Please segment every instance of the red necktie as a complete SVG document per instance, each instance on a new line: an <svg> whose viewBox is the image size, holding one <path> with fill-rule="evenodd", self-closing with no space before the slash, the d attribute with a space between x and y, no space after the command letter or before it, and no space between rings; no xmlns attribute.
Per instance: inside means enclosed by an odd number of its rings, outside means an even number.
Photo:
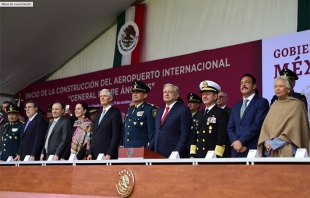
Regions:
<svg viewBox="0 0 310 198"><path fill-rule="evenodd" d="M161 120L161 125L162 125L169 111L169 107L166 107L165 113L164 114Z"/></svg>

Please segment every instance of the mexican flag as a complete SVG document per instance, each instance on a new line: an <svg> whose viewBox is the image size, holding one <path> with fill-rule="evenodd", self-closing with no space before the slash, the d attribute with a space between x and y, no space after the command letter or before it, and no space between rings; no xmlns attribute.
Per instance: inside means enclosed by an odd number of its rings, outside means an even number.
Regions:
<svg viewBox="0 0 310 198"><path fill-rule="evenodd" d="M138 63L140 63L140 55L141 45L143 33L143 27L145 8L145 4L134 6L135 7L130 7L118 16L117 28L116 41L115 49L114 62L113 67L116 67L124 65L128 65Z"/></svg>

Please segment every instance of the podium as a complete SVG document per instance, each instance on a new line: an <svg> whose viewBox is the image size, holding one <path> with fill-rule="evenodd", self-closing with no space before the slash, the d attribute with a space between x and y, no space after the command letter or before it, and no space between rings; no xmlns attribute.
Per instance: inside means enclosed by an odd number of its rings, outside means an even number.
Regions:
<svg viewBox="0 0 310 198"><path fill-rule="evenodd" d="M143 147L138 147L140 148L119 148L118 159L152 159L167 158L150 150Z"/></svg>

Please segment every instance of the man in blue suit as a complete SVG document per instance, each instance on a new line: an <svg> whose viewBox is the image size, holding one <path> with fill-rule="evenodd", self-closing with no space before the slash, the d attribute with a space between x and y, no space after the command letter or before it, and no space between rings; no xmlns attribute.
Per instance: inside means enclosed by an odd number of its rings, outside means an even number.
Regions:
<svg viewBox="0 0 310 198"><path fill-rule="evenodd" d="M181 158L187 157L186 150L186 145L190 134L192 121L190 109L186 106L176 101L179 96L179 88L172 84L165 84L163 91L163 99L166 104L165 107L158 109L155 122L155 134L148 147L151 150L157 153L166 157L170 156L172 151L178 151Z"/></svg>
<svg viewBox="0 0 310 198"><path fill-rule="evenodd" d="M132 84L132 100L134 103L134 105L130 107L126 114L126 117L124 123L123 144L125 148L136 147L147 147L148 143L150 142L154 135L155 127L155 120L157 108L147 103L145 100L147 98L150 88L144 83L140 81L134 81Z"/></svg>
<svg viewBox="0 0 310 198"><path fill-rule="evenodd" d="M267 100L256 95L257 92L256 87L256 81L255 77L250 74L244 74L241 79L240 90L243 96L243 100L240 101L235 104L232 109L227 129L229 138L232 146L231 157L247 157L249 149L257 149L257 145L261 127L269 109L269 104Z"/></svg>
<svg viewBox="0 0 310 198"><path fill-rule="evenodd" d="M102 153L105 155L105 160L117 159L118 153L118 145L120 141L122 130L122 118L119 110L112 106L113 97L113 93L107 89L103 89L100 93L100 102L103 108L101 113L97 115L94 125L94 129L93 138L90 147L89 154L86 160L93 160L97 159L98 155Z"/></svg>
<svg viewBox="0 0 310 198"><path fill-rule="evenodd" d="M27 101L25 104L25 109L28 119L28 121L25 126L22 133L21 138L21 144L18 153L17 157L14 159L15 161L24 160L24 159L26 155L30 155L30 159L33 161L36 160L40 160L40 156L44 143L46 131L46 124L45 120L42 116L37 113L38 109L38 106L36 102L32 101Z"/></svg>

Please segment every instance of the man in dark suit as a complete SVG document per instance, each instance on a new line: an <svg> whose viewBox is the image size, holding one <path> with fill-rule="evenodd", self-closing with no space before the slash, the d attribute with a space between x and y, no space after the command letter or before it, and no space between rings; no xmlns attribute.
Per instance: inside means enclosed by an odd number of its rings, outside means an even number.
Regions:
<svg viewBox="0 0 310 198"><path fill-rule="evenodd" d="M190 148L194 133L196 132L196 129L197 117L200 107L200 103L202 103L202 100L197 94L193 93L189 93L187 96L188 105L187 105L190 109L192 115L192 119L191 130L189 138L187 142L186 148L186 152L188 159L190 156Z"/></svg>
<svg viewBox="0 0 310 198"><path fill-rule="evenodd" d="M136 81L132 83L132 100L134 103L134 105L130 107L126 114L124 123L123 144L124 148L137 147L147 147L148 143L150 142L154 135L155 127L155 120L157 108L153 105L149 104L145 101L151 89L144 83L140 81Z"/></svg>
<svg viewBox="0 0 310 198"><path fill-rule="evenodd" d="M282 76L287 76L290 80L292 88L292 97L296 98L300 100L304 103L306 110L307 112L308 110L307 100L306 97L302 93L294 92L294 90L293 89L296 84L296 80L298 80L299 79L297 75L292 71L289 69L284 68L284 69L280 71L279 75ZM278 97L275 94L271 100L271 106L277 99L278 101Z"/></svg>
<svg viewBox="0 0 310 198"><path fill-rule="evenodd" d="M155 122L155 134L148 147L151 150L157 153L166 157L170 156L172 151L178 151L179 155L183 158L187 157L186 150L186 144L188 140L190 133L192 120L191 115L190 109L186 106L176 101L179 96L179 88L172 84L165 84L163 91L163 99L166 104L165 107L158 109Z"/></svg>
<svg viewBox="0 0 310 198"><path fill-rule="evenodd" d="M267 100L256 95L256 81L255 77L250 74L244 74L241 79L240 90L243 96L243 100L240 101L235 104L232 109L227 129L232 148L231 157L247 157L249 149L257 149L257 145L261 127L266 116L269 110L269 104Z"/></svg>
<svg viewBox="0 0 310 198"><path fill-rule="evenodd" d="M226 110L226 111L228 115L229 116L230 116L231 110L231 108L230 108L226 105L228 100L228 96L227 93L223 92L219 92L218 95L218 97L216 102L218 107L222 108L222 109Z"/></svg>
<svg viewBox="0 0 310 198"><path fill-rule="evenodd" d="M113 98L113 93L107 89L103 89L100 93L100 101L103 108L102 113L98 114L95 121L94 128L93 138L90 147L89 154L87 160L97 159L98 155L101 153L105 154L105 160L113 159L117 159L118 150L117 149L121 137L122 129L122 118L120 112L117 108L111 106Z"/></svg>
<svg viewBox="0 0 310 198"><path fill-rule="evenodd" d="M216 104L218 93L221 89L219 85L212 81L205 80L200 83L200 88L202 95L202 100L205 106L205 110L199 112L197 116L196 132L192 140L190 152L190 157L200 158L204 158L208 151L212 151L214 150L217 157L223 157L228 137L227 135L227 131L228 115L226 111L218 107Z"/></svg>
<svg viewBox="0 0 310 198"><path fill-rule="evenodd" d="M54 102L52 106L52 114L54 119L50 123L45 137L45 141L44 146L42 150L40 160L47 159L50 155L54 155L54 159L57 160L64 159L64 155L67 147L71 142L71 126L70 121L63 116L62 116L65 110L65 106L63 103L59 102Z"/></svg>
<svg viewBox="0 0 310 198"><path fill-rule="evenodd" d="M21 138L21 143L19 151L17 157L13 160L15 161L24 160L24 159L26 155L30 155L30 159L33 161L36 160L40 160L40 155L43 147L45 135L46 133L46 123L44 118L37 113L38 109L38 106L36 102L32 101L26 101L25 106L26 114L28 118L28 120L23 130Z"/></svg>

